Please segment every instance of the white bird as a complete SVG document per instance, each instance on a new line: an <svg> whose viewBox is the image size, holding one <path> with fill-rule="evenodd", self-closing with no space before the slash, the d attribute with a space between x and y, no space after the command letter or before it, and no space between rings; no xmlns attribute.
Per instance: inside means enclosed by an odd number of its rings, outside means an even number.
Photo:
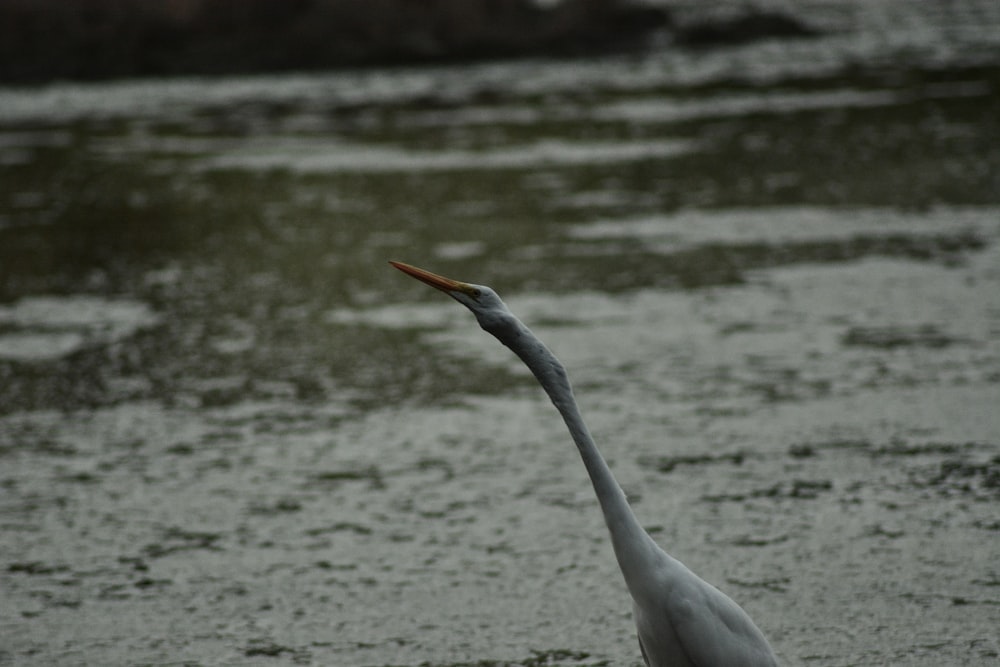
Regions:
<svg viewBox="0 0 1000 667"><path fill-rule="evenodd" d="M772 667L778 665L777 657L764 636L745 611L727 596L661 549L640 525L623 492L596 446L580 414L564 367L542 342L513 314L491 288L457 281L393 260L394 267L423 282L444 292L472 311L482 328L508 347L528 366L563 418L590 477L604 516L618 563L633 601L633 611L642 655L648 667Z"/></svg>

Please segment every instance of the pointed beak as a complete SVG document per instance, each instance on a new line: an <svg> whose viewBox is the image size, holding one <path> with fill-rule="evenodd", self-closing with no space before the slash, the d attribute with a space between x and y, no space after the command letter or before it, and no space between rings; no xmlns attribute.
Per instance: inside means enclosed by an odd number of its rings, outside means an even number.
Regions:
<svg viewBox="0 0 1000 667"><path fill-rule="evenodd" d="M461 292L466 294L473 295L475 288L470 284L450 279L445 277L408 264L396 261L389 261L391 265L414 278L446 293Z"/></svg>

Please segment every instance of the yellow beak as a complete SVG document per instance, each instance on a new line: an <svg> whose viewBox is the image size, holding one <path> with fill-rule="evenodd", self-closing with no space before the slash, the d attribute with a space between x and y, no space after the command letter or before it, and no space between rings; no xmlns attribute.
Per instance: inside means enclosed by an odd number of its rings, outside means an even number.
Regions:
<svg viewBox="0 0 1000 667"><path fill-rule="evenodd" d="M442 276L411 265L396 261L389 261L391 265L403 272L433 287L447 293L456 291L465 293L474 296L476 291L474 287L470 284L450 279Z"/></svg>

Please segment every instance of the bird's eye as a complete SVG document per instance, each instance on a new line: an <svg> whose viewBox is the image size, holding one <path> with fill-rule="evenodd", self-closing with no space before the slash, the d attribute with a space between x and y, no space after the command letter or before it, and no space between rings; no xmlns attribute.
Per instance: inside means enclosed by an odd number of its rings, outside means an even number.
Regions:
<svg viewBox="0 0 1000 667"><path fill-rule="evenodd" d="M478 288L474 288L472 291L472 296L477 299L482 295L482 291Z"/></svg>

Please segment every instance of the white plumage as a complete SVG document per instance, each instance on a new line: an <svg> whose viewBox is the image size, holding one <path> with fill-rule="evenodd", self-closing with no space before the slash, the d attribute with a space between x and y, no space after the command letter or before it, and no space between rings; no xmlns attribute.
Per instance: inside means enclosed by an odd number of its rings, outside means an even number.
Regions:
<svg viewBox="0 0 1000 667"><path fill-rule="evenodd" d="M591 479L607 525L618 563L633 601L633 612L643 656L648 667L775 667L779 662L766 639L743 609L722 592L703 580L661 549L639 524L624 494L597 448L580 414L564 367L540 340L514 316L495 292L489 287L460 282L399 262L390 262L396 268L446 293L473 312L481 327L509 348L528 366L563 418Z"/></svg>

